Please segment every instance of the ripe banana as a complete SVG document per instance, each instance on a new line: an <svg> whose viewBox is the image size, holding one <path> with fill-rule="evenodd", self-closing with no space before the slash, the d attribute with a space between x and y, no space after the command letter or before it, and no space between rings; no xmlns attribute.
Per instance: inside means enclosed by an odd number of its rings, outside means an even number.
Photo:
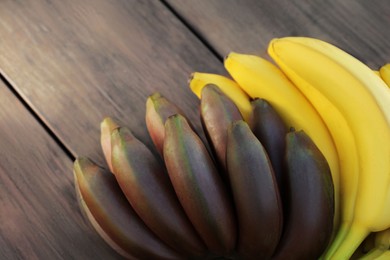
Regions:
<svg viewBox="0 0 390 260"><path fill-rule="evenodd" d="M183 210L176 196L164 167L144 144L140 140L136 139L127 128L121 127L114 130L111 136L112 152L112 161L113 171L120 187L133 208L145 223L159 238L177 251L188 256L204 256L206 251L205 246L199 237Z"/></svg>
<svg viewBox="0 0 390 260"><path fill-rule="evenodd" d="M390 63L384 65L380 68L379 73L379 74L382 79L386 84L389 88L390 86Z"/></svg>
<svg viewBox="0 0 390 260"><path fill-rule="evenodd" d="M240 112L234 103L215 85L207 85L202 90L201 95L200 108L201 122L212 149L213 153L215 156L224 179L226 179L226 145L227 129L230 124L234 121L242 119Z"/></svg>
<svg viewBox="0 0 390 260"><path fill-rule="evenodd" d="M168 172L170 178L177 195L187 215L195 228L198 232L210 251L220 256L225 256L230 254L234 250L236 239L236 222L234 212L228 194L221 178L207 150L201 140L191 128L183 116L179 115L175 115L168 118L165 124L164 159Z"/></svg>
<svg viewBox="0 0 390 260"><path fill-rule="evenodd" d="M325 249L329 242L332 232L333 226L334 204L334 189L330 169L326 159L310 138L306 135L304 131L291 131L286 136L286 160L285 191L287 200L284 204L285 215L284 222L284 230L279 244L272 259L318 259Z"/></svg>
<svg viewBox="0 0 390 260"><path fill-rule="evenodd" d="M271 163L263 146L252 132L247 123L243 119L232 123L228 128L227 141L227 167L234 200L238 224L238 234L237 243L238 259L269 259L272 255L279 241L282 229L283 221L283 214L281 200L278 187Z"/></svg>
<svg viewBox="0 0 390 260"><path fill-rule="evenodd" d="M240 88L236 82L224 76L215 74L195 72L191 76L189 80L189 86L193 93L197 95L200 100L201 94L203 88L207 85L212 84L218 86L220 90L234 102L245 120L248 121L252 110L250 104L250 100L247 94Z"/></svg>
<svg viewBox="0 0 390 260"><path fill-rule="evenodd" d="M105 117L107 118L104 118L100 125L101 133L101 137L100 139L101 143L101 147L107 164L111 172L113 172L111 160L111 134L115 129L119 127L115 120L110 117Z"/></svg>
<svg viewBox="0 0 390 260"><path fill-rule="evenodd" d="M335 228L338 224L339 216L339 160L336 148L331 135L325 124L320 116L309 101L305 97L287 78L277 67L270 62L258 56L241 54L231 52L225 60L224 65L227 70L245 92L252 98L265 98L283 119L285 124L288 128L293 127L297 130L304 130L306 134L310 137L325 156L330 166L335 190Z"/></svg>
<svg viewBox="0 0 390 260"><path fill-rule="evenodd" d="M309 85L315 88L340 111L351 129L356 146L359 162L359 179L354 211L354 218L349 231L333 255L332 259L346 259L350 257L358 246L371 231L379 231L390 227L390 106L390 91L382 80L367 66L345 52L330 44L315 39L299 37L290 37L273 40L270 45L270 52L281 68L296 84Z"/></svg>
<svg viewBox="0 0 390 260"><path fill-rule="evenodd" d="M81 208L92 225L105 241L116 251L127 259L182 259L183 257L159 240L145 225L132 208L121 191L113 175L97 165L89 159L85 157L80 157L74 161L74 174L76 190Z"/></svg>
<svg viewBox="0 0 390 260"><path fill-rule="evenodd" d="M167 118L172 115L179 113L183 115L182 111L177 105L170 101L159 93L154 93L147 98L146 105L146 109L145 120L148 131L151 138L157 150L162 157L163 151L163 145L165 133L164 129L164 125Z"/></svg>
<svg viewBox="0 0 390 260"><path fill-rule="evenodd" d="M270 159L279 188L281 194L283 193L282 178L284 174L284 166L285 142L285 136L288 131L282 119L268 102L264 99L256 99L251 102L252 108L252 114L249 123L254 134L265 148Z"/></svg>
<svg viewBox="0 0 390 260"><path fill-rule="evenodd" d="M340 185L340 194L339 198L340 204L340 227L335 233L335 238L331 246L327 251L327 256L331 256L341 242L342 242L350 228L354 214L355 203L358 186L359 168L359 161L355 139L353 137L353 131L339 109L326 97L317 89L300 78L294 71L295 68L290 67L284 63L283 58L271 41L269 48L269 54L292 81L295 85L305 96L319 113L326 125L334 141L340 162L340 173L339 177ZM327 73L325 68L323 72Z"/></svg>

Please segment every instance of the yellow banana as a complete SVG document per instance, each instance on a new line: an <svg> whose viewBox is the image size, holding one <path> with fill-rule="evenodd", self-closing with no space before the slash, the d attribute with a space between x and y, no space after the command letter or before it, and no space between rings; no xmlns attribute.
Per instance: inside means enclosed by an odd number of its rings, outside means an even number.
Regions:
<svg viewBox="0 0 390 260"><path fill-rule="evenodd" d="M384 65L380 68L379 73L380 77L381 77L388 87L390 87L390 63L388 63Z"/></svg>
<svg viewBox="0 0 390 260"><path fill-rule="evenodd" d="M327 252L327 256L332 255L338 246L343 240L346 234L349 230L353 219L354 214L355 200L358 186L359 160L355 140L351 129L344 117L335 105L330 101L318 90L307 82L303 80L294 72L294 68L284 64L283 57L279 57L278 50L274 48L272 41L268 50L270 55L301 92L305 95L321 116L330 132L336 147L340 162L340 227L336 234L333 242Z"/></svg>
<svg viewBox="0 0 390 260"><path fill-rule="evenodd" d="M339 160L333 140L324 122L318 113L310 103L304 96L287 78L277 67L270 62L257 56L234 53L232 52L226 58L224 64L226 69L243 90L252 98L263 98L267 100L279 114L285 122L288 127L293 127L297 130L303 130L309 136L324 155L330 165L335 191L335 226L338 226L339 205Z"/></svg>
<svg viewBox="0 0 390 260"><path fill-rule="evenodd" d="M249 97L238 85L236 82L224 76L215 74L195 72L191 76L189 80L189 85L194 94L201 98L201 94L203 87L209 84L213 84L218 86L220 90L232 100L236 105L244 119L248 122L252 110Z"/></svg>
<svg viewBox="0 0 390 260"><path fill-rule="evenodd" d="M269 49L270 53L283 70L296 85L309 85L315 88L339 110L352 130L359 161L359 175L358 190L356 197L353 222L347 234L333 255L331 259L346 259L350 257L358 246L371 231L379 231L390 227L390 108L390 90L384 87L385 83L368 67L347 53L332 45L319 40L301 37L288 37L271 41Z"/></svg>

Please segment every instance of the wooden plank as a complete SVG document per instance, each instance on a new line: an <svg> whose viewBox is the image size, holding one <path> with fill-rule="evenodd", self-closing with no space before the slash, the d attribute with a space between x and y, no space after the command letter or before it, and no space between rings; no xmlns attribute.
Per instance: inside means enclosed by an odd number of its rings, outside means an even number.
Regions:
<svg viewBox="0 0 390 260"><path fill-rule="evenodd" d="M118 255L110 248L104 242L83 218L77 204L74 190L72 168L72 162L60 148L21 104L4 84L0 80L0 203L0 259L119 259Z"/></svg>
<svg viewBox="0 0 390 260"><path fill-rule="evenodd" d="M373 68L377 68L390 60L390 47L388 37L390 33L390 6L388 1L382 0L367 1L361 0L343 0L329 1L315 0L309 1L285 0L273 1L263 0L259 1L255 0L238 1L240 0L200 1L185 2L178 0L167 0L170 6L207 42L223 57L232 51L255 54L266 56L267 45L272 38L288 36L307 36L319 38L335 44L346 50Z"/></svg>
<svg viewBox="0 0 390 260"><path fill-rule="evenodd" d="M75 156L86 155L103 164L99 141L99 122L107 115L117 117L139 137L150 144L144 123L145 103L146 97L154 91L159 91L180 105L199 130L197 99L187 88L187 79L191 72L197 70L222 72L220 63L197 38L193 35L159 1L95 0L57 0L5 1L0 4L0 71L42 120ZM0 259L110 259L118 257L83 220L76 201L71 170L72 163L39 128L28 115L20 115L17 103L8 93L6 97L1 97L0 104L4 108L0 113L9 124L5 128L1 128L0 157L0 202L3 209L0 214ZM14 137L13 130L23 128L17 132L21 137ZM3 147L14 147L11 152L6 151Z"/></svg>
<svg viewBox="0 0 390 260"><path fill-rule="evenodd" d="M87 155L100 162L102 157L99 142L99 122L107 115L117 117L139 137L149 143L144 120L146 97L155 91L159 91L164 95L178 103L199 130L200 126L197 106L198 100L187 87L187 79L193 71L206 71L223 72L220 63L198 39L158 1L98 0L72 0L66 1L56 0L50 1L38 0L36 1L2 1L0 11L0 68L7 79L15 86L17 90L75 156L82 154Z"/></svg>

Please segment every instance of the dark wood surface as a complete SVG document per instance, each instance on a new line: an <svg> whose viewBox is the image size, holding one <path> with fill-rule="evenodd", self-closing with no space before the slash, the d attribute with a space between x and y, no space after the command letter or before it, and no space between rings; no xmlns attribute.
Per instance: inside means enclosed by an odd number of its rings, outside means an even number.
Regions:
<svg viewBox="0 0 390 260"><path fill-rule="evenodd" d="M271 39L286 36L305 36L318 38L333 43L357 57L373 68L377 68L390 60L389 38L390 32L390 5L388 1L382 0L367 1L363 0L314 0L310 1L288 0L281 0L277 1L267 0L259 1L255 0L195 1L184 4L179 0L167 0L172 9L182 17L185 22L215 50L220 57L224 57L231 51L255 54L266 56L267 45Z"/></svg>
<svg viewBox="0 0 390 260"><path fill-rule="evenodd" d="M100 259L117 258L116 254L106 245L83 218L76 199L71 168L73 163L12 93L4 84L0 82L0 94L1 98L0 107L0 160L0 259L71 259L75 257L82 259Z"/></svg>
<svg viewBox="0 0 390 260"><path fill-rule="evenodd" d="M192 71L201 71L225 74L221 60L229 51L233 51L266 55L266 46L271 38L296 35L317 37L336 44L350 52L375 69L390 60L390 4L385 0L291 1L251 0L189 1L67 0L55 0L17 1L5 0L0 2L0 71L5 83L0 85L0 249L0 259L114 259L118 257L100 238L82 217L76 201L73 185L72 164L75 157L85 155L103 164L99 141L99 124L105 115L116 117L146 143L150 144L144 121L145 98L157 90L180 105L199 131L198 100L188 89L187 80Z"/></svg>

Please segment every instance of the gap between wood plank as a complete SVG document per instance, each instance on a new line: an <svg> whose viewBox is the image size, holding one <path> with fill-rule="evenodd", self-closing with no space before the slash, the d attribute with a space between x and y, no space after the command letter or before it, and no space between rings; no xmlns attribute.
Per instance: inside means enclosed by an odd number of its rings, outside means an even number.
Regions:
<svg viewBox="0 0 390 260"><path fill-rule="evenodd" d="M192 27L190 23L177 11L165 0L160 0L161 3L181 22L191 33L195 35L206 48L215 56L216 56L219 61L223 63L224 59L224 57L220 55L216 49L203 37L201 33L197 31L194 27Z"/></svg>
<svg viewBox="0 0 390 260"><path fill-rule="evenodd" d="M74 161L76 158L74 154L71 151L64 143L52 130L44 121L38 114L28 103L16 89L13 85L7 78L1 70L0 72L0 79L15 96L36 121L39 123L46 132L56 143L60 147L70 160ZM192 27L190 23L171 6L168 2L164 0L159 1L171 12L173 16L177 19L205 46L218 60L223 63L224 57L219 54L216 50L196 29Z"/></svg>
<svg viewBox="0 0 390 260"><path fill-rule="evenodd" d="M4 75L1 71L0 74L0 79L6 86L25 108L31 115L42 127L46 132L55 142L63 151L69 159L73 161L75 160L75 156L66 146L61 140L50 128L39 116L34 110L25 100L18 92L10 82Z"/></svg>

